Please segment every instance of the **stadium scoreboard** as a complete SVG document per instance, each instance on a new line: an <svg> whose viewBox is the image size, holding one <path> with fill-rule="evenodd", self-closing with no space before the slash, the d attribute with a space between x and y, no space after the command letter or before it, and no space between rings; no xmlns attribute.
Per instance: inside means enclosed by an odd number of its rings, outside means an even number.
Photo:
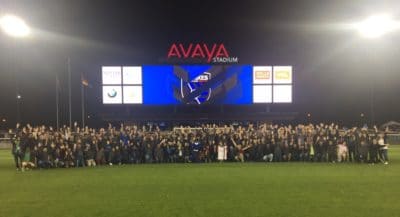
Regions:
<svg viewBox="0 0 400 217"><path fill-rule="evenodd" d="M140 66L102 66L102 94L103 104L132 104L155 105L199 104L221 104L238 105L271 103L292 103L293 81L293 71L292 66L263 66L241 65L144 65Z"/></svg>

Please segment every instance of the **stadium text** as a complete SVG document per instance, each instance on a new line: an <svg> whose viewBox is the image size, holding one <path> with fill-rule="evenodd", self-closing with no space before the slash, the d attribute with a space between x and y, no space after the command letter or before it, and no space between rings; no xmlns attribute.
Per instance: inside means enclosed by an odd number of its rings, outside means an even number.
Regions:
<svg viewBox="0 0 400 217"><path fill-rule="evenodd" d="M215 43L211 46L204 43L200 44L199 42L195 44L191 43L187 46L181 43L173 43L169 49L167 58L190 59L205 59L207 63L213 62L216 63L238 63L238 57L230 57L228 50L225 48L224 44L217 44Z"/></svg>

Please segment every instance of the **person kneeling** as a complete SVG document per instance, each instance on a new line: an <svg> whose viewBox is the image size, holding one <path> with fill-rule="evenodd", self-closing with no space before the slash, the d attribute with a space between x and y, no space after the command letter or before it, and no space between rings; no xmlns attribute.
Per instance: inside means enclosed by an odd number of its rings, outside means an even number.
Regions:
<svg viewBox="0 0 400 217"><path fill-rule="evenodd" d="M52 167L52 165L49 159L49 154L48 156L47 148L43 148L43 149L40 154L39 156L38 167L40 168L44 168L46 169Z"/></svg>

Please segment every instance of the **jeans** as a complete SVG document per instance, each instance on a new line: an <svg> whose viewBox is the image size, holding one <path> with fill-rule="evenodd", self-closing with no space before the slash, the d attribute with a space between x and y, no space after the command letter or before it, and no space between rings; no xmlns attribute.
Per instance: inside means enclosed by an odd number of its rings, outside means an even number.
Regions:
<svg viewBox="0 0 400 217"><path fill-rule="evenodd" d="M52 166L50 162L49 161L45 161L39 160L38 164L39 168L50 168Z"/></svg>
<svg viewBox="0 0 400 217"><path fill-rule="evenodd" d="M84 161L83 156L77 156L76 159L76 165L74 166L79 167L79 166L83 167L86 165L84 165Z"/></svg>
<svg viewBox="0 0 400 217"><path fill-rule="evenodd" d="M20 168L22 163L22 159L20 154L16 153L15 155L14 153L14 159L17 170L18 169Z"/></svg>
<svg viewBox="0 0 400 217"><path fill-rule="evenodd" d="M387 162L388 162L389 158L388 160L388 150L386 149L381 149L380 152L380 157L382 161Z"/></svg>

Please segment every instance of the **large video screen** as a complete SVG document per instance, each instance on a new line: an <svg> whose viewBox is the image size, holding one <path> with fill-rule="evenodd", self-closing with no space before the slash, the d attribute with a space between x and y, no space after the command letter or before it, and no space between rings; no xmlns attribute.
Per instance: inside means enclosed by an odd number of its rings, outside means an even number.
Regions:
<svg viewBox="0 0 400 217"><path fill-rule="evenodd" d="M146 65L142 66L102 66L103 96L103 104L137 104L152 105L203 104L230 104L232 105L266 103L292 103L292 84L293 82L291 66L263 66L241 65Z"/></svg>

